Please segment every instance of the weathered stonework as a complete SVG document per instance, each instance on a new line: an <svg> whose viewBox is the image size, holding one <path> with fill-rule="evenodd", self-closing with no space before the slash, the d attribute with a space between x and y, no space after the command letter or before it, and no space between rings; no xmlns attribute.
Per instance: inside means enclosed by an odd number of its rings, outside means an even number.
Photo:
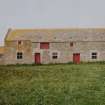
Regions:
<svg viewBox="0 0 105 105"><path fill-rule="evenodd" d="M55 63L64 63L73 62L73 54L75 53L79 53L80 55L80 61L83 62L103 61L105 61L105 29L37 29L35 30L9 30L9 31L6 36L5 41L5 47L4 45L5 50L3 54L3 58L1 59L0 60L0 64L31 64L35 63L35 53L40 53L40 60L42 64ZM49 49L40 49L40 43L43 42L49 42ZM23 54L23 58L21 59L17 59L17 52L22 52ZM97 59L92 59L92 52L96 52L97 54ZM57 52L57 59L53 59L51 54L55 52ZM18 41L21 41L21 45L18 45ZM71 41L73 44L73 46L70 46Z"/></svg>
<svg viewBox="0 0 105 105"><path fill-rule="evenodd" d="M18 46L18 41L9 41L11 42L6 42L5 45L5 64L20 64L18 63L25 64L23 63L28 64L32 63L32 51L31 42L29 41L22 41L22 45L20 46ZM23 59L21 59L17 60L17 52L23 52Z"/></svg>

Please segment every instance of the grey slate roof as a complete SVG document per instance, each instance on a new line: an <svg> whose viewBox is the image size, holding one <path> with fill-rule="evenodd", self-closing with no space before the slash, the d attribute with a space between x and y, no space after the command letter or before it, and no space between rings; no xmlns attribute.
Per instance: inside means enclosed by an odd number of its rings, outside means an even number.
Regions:
<svg viewBox="0 0 105 105"><path fill-rule="evenodd" d="M6 37L7 42L8 41L19 40L29 40L33 42L60 42L75 41L105 41L105 29L103 28L104 29L100 28L89 28L91 29L85 28L79 28L75 29L14 29L9 32L8 33Z"/></svg>

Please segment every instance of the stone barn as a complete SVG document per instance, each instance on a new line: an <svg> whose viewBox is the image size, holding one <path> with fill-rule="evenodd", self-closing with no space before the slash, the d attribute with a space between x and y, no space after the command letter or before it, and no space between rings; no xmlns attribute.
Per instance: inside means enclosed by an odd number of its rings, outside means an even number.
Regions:
<svg viewBox="0 0 105 105"><path fill-rule="evenodd" d="M2 50L0 54L0 64L41 64L60 63L67 63L72 62L76 63L85 62L104 61L105 61L105 29L97 28L92 28L90 29L86 28L78 29L80 28L76 29L9 29L6 35L5 40L4 48L0 48Z"/></svg>

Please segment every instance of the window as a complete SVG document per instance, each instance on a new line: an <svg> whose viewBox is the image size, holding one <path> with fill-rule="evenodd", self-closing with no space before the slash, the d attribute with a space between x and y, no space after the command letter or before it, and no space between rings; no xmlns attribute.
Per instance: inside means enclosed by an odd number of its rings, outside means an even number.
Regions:
<svg viewBox="0 0 105 105"><path fill-rule="evenodd" d="M58 57L58 53L57 52L53 52L52 54L52 58L55 59L59 58Z"/></svg>
<svg viewBox="0 0 105 105"><path fill-rule="evenodd" d="M98 53L94 52L92 54L92 59L97 59L97 54Z"/></svg>
<svg viewBox="0 0 105 105"><path fill-rule="evenodd" d="M70 47L73 47L73 42L70 42Z"/></svg>
<svg viewBox="0 0 105 105"><path fill-rule="evenodd" d="M21 45L22 43L23 42L19 40L18 43L18 45Z"/></svg>
<svg viewBox="0 0 105 105"><path fill-rule="evenodd" d="M49 49L49 42L42 42L44 43L40 43L40 49Z"/></svg>
<svg viewBox="0 0 105 105"><path fill-rule="evenodd" d="M21 52L17 52L17 59L22 59L23 57L23 53Z"/></svg>

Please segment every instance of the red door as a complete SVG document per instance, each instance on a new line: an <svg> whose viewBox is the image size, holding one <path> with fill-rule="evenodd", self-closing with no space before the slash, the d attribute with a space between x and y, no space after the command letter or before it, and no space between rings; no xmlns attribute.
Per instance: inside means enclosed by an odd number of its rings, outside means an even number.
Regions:
<svg viewBox="0 0 105 105"><path fill-rule="evenodd" d="M35 53L35 64L40 64L41 62L40 57L40 53Z"/></svg>
<svg viewBox="0 0 105 105"><path fill-rule="evenodd" d="M74 53L73 56L73 62L77 64L81 63L80 62L80 53Z"/></svg>

